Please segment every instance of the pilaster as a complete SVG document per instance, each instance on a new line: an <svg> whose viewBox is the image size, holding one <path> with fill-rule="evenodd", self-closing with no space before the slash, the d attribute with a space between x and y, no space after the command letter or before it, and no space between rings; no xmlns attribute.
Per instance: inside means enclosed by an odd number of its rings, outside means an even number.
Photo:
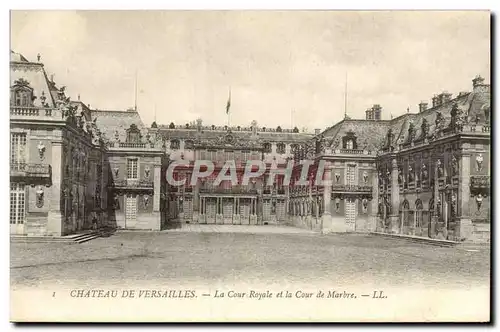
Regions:
<svg viewBox="0 0 500 332"><path fill-rule="evenodd" d="M52 181L51 191L50 208L48 213L47 228L47 235L58 236L64 235L64 228L63 226L64 220L61 209L61 193L62 171L62 141L52 141L51 171Z"/></svg>

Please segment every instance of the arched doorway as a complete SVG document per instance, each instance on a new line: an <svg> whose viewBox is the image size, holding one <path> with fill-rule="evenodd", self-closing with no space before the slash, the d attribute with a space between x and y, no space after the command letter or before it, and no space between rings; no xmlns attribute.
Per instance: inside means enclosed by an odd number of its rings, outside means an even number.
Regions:
<svg viewBox="0 0 500 332"><path fill-rule="evenodd" d="M405 199L401 205L400 209L401 227L401 233L404 234L410 234L412 226L413 220L413 218L410 219L410 217L409 202Z"/></svg>
<svg viewBox="0 0 500 332"><path fill-rule="evenodd" d="M420 236L426 236L425 233L425 228L423 216L423 204L421 200L417 199L415 202L415 235Z"/></svg>
<svg viewBox="0 0 500 332"><path fill-rule="evenodd" d="M435 210L434 202L434 198L431 198L429 201L429 207L428 211L425 211L424 214L424 218L427 224L427 235L425 236L432 237L431 230L431 222L434 215L434 208Z"/></svg>

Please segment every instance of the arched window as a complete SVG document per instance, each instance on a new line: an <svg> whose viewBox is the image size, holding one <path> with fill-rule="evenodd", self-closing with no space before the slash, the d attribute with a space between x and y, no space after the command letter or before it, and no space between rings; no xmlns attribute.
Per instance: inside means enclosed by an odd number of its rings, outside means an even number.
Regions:
<svg viewBox="0 0 500 332"><path fill-rule="evenodd" d="M286 149L285 144L283 143L278 143L277 146L277 153L282 154L284 154Z"/></svg>
<svg viewBox="0 0 500 332"><path fill-rule="evenodd" d="M342 145L343 149L348 149L352 150L353 149L357 149L357 138L355 134L352 130L349 130L342 139L343 143Z"/></svg>
<svg viewBox="0 0 500 332"><path fill-rule="evenodd" d="M264 153L270 153L271 151L271 143L264 143L263 146Z"/></svg>
<svg viewBox="0 0 500 332"><path fill-rule="evenodd" d="M11 105L15 106L19 106L28 107L33 106L33 90L30 86L29 82L21 78L15 81L13 86L11 88Z"/></svg>
<svg viewBox="0 0 500 332"><path fill-rule="evenodd" d="M410 232L410 228L412 225L413 221L410 217L409 202L405 199L401 205L400 212L402 231L403 234L409 234Z"/></svg>
<svg viewBox="0 0 500 332"><path fill-rule="evenodd" d="M172 139L170 143L170 148L173 149L179 149L180 147L180 141L177 139Z"/></svg>
<svg viewBox="0 0 500 332"><path fill-rule="evenodd" d="M129 143L140 143L141 137L140 131L135 124L131 124L131 125L128 130L127 128L127 133L126 142Z"/></svg>
<svg viewBox="0 0 500 332"><path fill-rule="evenodd" d="M415 203L415 223L416 233L421 233L423 222L423 218L422 220L423 214L422 216L423 210L423 204L421 200L419 199L417 199Z"/></svg>

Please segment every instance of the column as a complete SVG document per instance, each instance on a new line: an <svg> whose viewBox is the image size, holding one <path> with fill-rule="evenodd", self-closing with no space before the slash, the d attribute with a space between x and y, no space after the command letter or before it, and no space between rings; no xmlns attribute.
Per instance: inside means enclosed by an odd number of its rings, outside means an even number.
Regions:
<svg viewBox="0 0 500 332"><path fill-rule="evenodd" d="M153 212L159 212L160 210L160 199L161 179L161 165L155 164L154 167L154 193L153 208Z"/></svg>
<svg viewBox="0 0 500 332"><path fill-rule="evenodd" d="M198 179L193 190L193 213L195 212L199 212L200 208L199 189L200 191L200 180Z"/></svg>
<svg viewBox="0 0 500 332"><path fill-rule="evenodd" d="M399 194L398 171L398 164L395 156L392 160L391 181L391 208L392 212L389 217L390 221L390 232L398 234L400 233L402 229L401 224L401 220L399 214Z"/></svg>
<svg viewBox="0 0 500 332"><path fill-rule="evenodd" d="M370 232L379 231L383 231L380 228L380 223L378 218L379 196L379 177L376 168L372 175L372 198L370 206L371 208L371 212L369 216L369 219L366 231Z"/></svg>
<svg viewBox="0 0 500 332"><path fill-rule="evenodd" d="M456 222L455 236L456 240L462 241L471 237L473 232L473 227L471 218L469 205L470 193L470 153L462 153L459 159L459 180L457 209L456 214L458 218Z"/></svg>
<svg viewBox="0 0 500 332"><path fill-rule="evenodd" d="M52 182L50 198L50 209L48 213L47 226L46 231L47 235L58 236L64 235L64 217L61 211L61 184L63 179L62 172L63 165L62 160L62 141L54 141L51 146L52 150L51 162L52 172ZM71 191L71 188L67 189Z"/></svg>
<svg viewBox="0 0 500 332"><path fill-rule="evenodd" d="M439 183L438 179L439 179L438 169L436 166L434 169L434 189L433 187L434 195L434 208L433 215L431 219L431 224L429 237L433 238L437 237L438 230L439 214L440 213L439 208L440 197L439 196ZM433 158L434 163L435 162L435 158Z"/></svg>

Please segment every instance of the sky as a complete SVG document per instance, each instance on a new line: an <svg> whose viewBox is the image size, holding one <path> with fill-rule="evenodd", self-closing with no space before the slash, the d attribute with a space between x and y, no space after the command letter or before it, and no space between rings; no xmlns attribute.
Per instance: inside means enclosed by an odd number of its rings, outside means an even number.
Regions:
<svg viewBox="0 0 500 332"><path fill-rule="evenodd" d="M344 118L344 110L352 118L364 118L366 109L377 103L383 107L382 119L391 119L408 111L417 113L419 101L431 101L432 95L445 91L454 94L472 89L472 79L479 74L490 82L490 12L425 12L271 11L11 11L11 49L34 62L39 54L47 72L58 84L67 86L66 92L74 100L79 94L82 101L98 109L124 110L135 105L135 85L137 76L137 108L146 125L150 125L154 119L160 124L184 124L201 118L205 124L248 126L255 119L260 126L290 128L325 129ZM231 110L229 120L225 110L230 89L231 93Z"/></svg>

